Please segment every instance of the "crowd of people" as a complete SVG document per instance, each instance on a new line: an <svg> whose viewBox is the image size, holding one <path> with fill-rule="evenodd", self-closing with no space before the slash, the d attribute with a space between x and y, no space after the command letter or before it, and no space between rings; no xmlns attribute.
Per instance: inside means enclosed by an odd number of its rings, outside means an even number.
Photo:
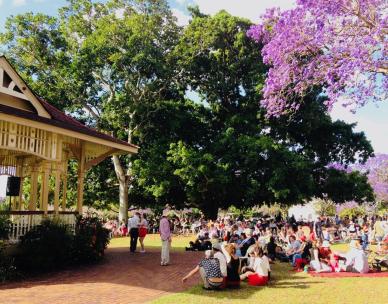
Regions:
<svg viewBox="0 0 388 304"><path fill-rule="evenodd" d="M370 269L368 260L369 246L371 242L375 242L379 253L388 255L388 225L386 217L364 217L342 220L338 218L319 217L313 222L297 222L293 216L285 221L280 216L272 218L260 218L247 220L241 219L233 220L229 217L207 222L202 221L200 227L196 228L197 238L185 250L204 251L205 255L194 269L183 278L183 282L199 271L205 289L235 288L240 285L240 281L247 280L250 285L261 286L269 283L271 270L270 264L277 261L290 263L295 270L299 270L319 272L348 272L367 273ZM330 249L333 243L349 241L349 249L346 253Z"/></svg>
<svg viewBox="0 0 388 304"><path fill-rule="evenodd" d="M277 261L289 263L296 270L302 271L329 272L352 272L365 273L369 271L370 266L368 262L369 247L371 243L377 243L377 251L384 256L388 254L388 226L387 217L360 217L351 219L335 217L317 217L314 222L297 221L293 216L284 220L281 216L245 219L241 216L235 219L229 215L214 221L206 221L202 218L190 219L169 218L164 214L156 224L160 235L162 245L161 256L161 266L167 266L170 262L169 254L171 241L173 233L189 233L190 231L196 235L196 239L188 244L187 251L204 251L204 256L190 273L183 278L183 282L198 272L206 289L238 288L242 280L247 280L248 284L256 286L266 285L270 280L271 264ZM130 235L130 252L135 252L139 240L142 254L145 252L144 240L150 228L146 215L136 212L128 221L120 227L121 235ZM332 244L339 242L349 243L349 251L341 252L332 249ZM383 260L381 265L388 264L387 260Z"/></svg>

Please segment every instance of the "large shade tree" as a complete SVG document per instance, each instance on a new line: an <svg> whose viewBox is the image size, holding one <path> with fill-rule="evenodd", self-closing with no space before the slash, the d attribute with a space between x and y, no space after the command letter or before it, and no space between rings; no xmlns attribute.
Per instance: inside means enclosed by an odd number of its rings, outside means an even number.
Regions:
<svg viewBox="0 0 388 304"><path fill-rule="evenodd" d="M260 91L265 80L266 66L254 64L262 60L260 52L255 43L245 35L252 24L248 20L235 17L223 11L212 17L201 14L198 10L192 9L193 20L183 33L174 51L180 70L178 81L183 90L192 90L198 94L197 106L202 112L199 125L194 130L207 130L204 134L193 136L188 140L183 138L171 144L167 154L167 163L163 162L153 165L159 169L157 174L138 172L145 191L159 197L171 192L171 185L180 185L183 195L183 202L200 208L209 217L216 217L218 208L226 208L232 204L238 207L247 207L263 203L281 202L291 204L312 196L332 196L336 201L348 199L362 200L373 195L365 177L357 173L351 176L344 172L326 168L327 164L333 161L346 164L359 159L364 162L373 151L363 133L353 133L353 126L339 121L333 122L330 118L319 94L319 90L314 90L303 98L305 106L296 115L279 120L267 119L263 110L256 101L261 97ZM173 197L169 197L171 204L178 203ZM357 190L356 184L365 186ZM338 189L349 189L339 193ZM333 187L334 182L337 182L337 188Z"/></svg>
<svg viewBox="0 0 388 304"><path fill-rule="evenodd" d="M58 17L29 13L8 18L4 32L0 37L5 53L38 94L46 98L60 108L68 110L86 122L129 142L133 142L133 135L143 122L133 119L141 107L159 100L174 98L179 95L173 88L172 73L174 65L169 55L177 40L179 29L166 1L162 0L111 0L100 2L89 0L70 0L67 6L60 9ZM119 185L120 207L120 219L126 219L128 207L128 188L134 177L131 171L132 161L129 157L123 158L113 156L113 163Z"/></svg>
<svg viewBox="0 0 388 304"><path fill-rule="evenodd" d="M355 133L352 125L331 121L320 95L319 84L297 100L305 105L297 114L277 120L266 118L266 113L258 104L268 68L262 63L261 50L253 40L246 36L252 22L221 12L213 17L201 14L197 9L192 9L193 20L182 33L164 0L112 0L101 3L88 0L72 0L61 10L58 19L43 15L26 14L10 18L1 37L6 53L37 92L90 124L141 146L139 155L131 159L113 157L113 170L107 165L89 173L86 198L97 201L99 195L109 201L115 193L112 187L119 183L120 207L120 219L125 219L128 207L128 195L135 205L168 204L176 207L193 206L201 208L208 217L215 218L219 207L225 208L233 204L240 208L267 202L295 203L312 196L327 196L337 200L352 199L363 200L371 195L365 177L356 173L352 175L326 166L332 162L347 164L357 160L364 161L373 151L363 133ZM185 92L192 90L200 96L200 100L185 100ZM116 183L110 171L115 171L117 176Z"/></svg>
<svg viewBox="0 0 388 304"><path fill-rule="evenodd" d="M386 0L297 0L296 8L282 12L277 9L268 10L260 24L253 26L248 35L264 45L262 51L264 62L270 66L263 93L262 103L266 108L269 115L278 116L300 108L300 98L314 86L323 86L322 92L327 96L326 105L330 108L334 102L340 101L344 104L350 106L354 109L368 102L387 100L388 84L387 36L388 32L388 24L387 20L388 4Z"/></svg>

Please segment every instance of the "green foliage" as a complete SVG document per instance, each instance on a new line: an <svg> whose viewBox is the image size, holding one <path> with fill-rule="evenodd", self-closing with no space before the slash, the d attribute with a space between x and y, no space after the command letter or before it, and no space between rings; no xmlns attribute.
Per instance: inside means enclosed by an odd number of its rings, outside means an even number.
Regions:
<svg viewBox="0 0 388 304"><path fill-rule="evenodd" d="M376 208L377 206L376 210L378 215L380 216L384 216L388 214L388 202L378 202Z"/></svg>
<svg viewBox="0 0 388 304"><path fill-rule="evenodd" d="M347 208L344 209L340 211L339 215L342 219L346 217L350 219L361 216L365 216L366 214L366 213L365 209L360 206L359 207Z"/></svg>
<svg viewBox="0 0 388 304"><path fill-rule="evenodd" d="M72 235L67 226L63 224L58 220L43 220L41 224L35 227L23 236L18 244L18 254L15 261L18 269L23 271L32 273L50 271L68 266L72 260L70 254L72 247Z"/></svg>
<svg viewBox="0 0 388 304"><path fill-rule="evenodd" d="M6 254L5 254L3 245L0 240L0 283L2 283L16 279L20 277L20 274L16 267L14 262L14 258Z"/></svg>
<svg viewBox="0 0 388 304"><path fill-rule="evenodd" d="M102 3L89 0L71 0L59 13L58 17L29 13L9 18L0 39L6 54L37 93L90 125L112 133L120 139L132 141L141 147L139 154L133 157L121 156L119 161L125 175L118 179L121 186L124 180L130 183L129 201L136 206L163 206L167 204L178 209L193 207L201 209L207 218L215 218L219 209L233 205L242 210L261 203L294 204L314 196L327 196L337 202L350 199L360 201L371 198L367 182L362 175L335 172L326 168L331 161L346 164L359 159L363 161L374 152L364 134L353 132L354 126L340 122L333 122L324 107L319 88L314 88L298 102L302 106L295 115L278 119L267 119L258 102L268 69L262 62L260 47L245 34L252 24L249 20L232 16L223 10L213 16L204 15L195 7L190 9L193 19L185 29L178 27L166 0L144 0L132 1L110 0ZM109 208L116 204L117 190L115 171L107 160L100 166L89 171L85 184L85 203L100 208ZM68 201L75 201L76 165L70 163ZM189 92L197 93L200 100L189 101L185 96Z"/></svg>
<svg viewBox="0 0 388 304"><path fill-rule="evenodd" d="M17 253L15 256L15 264L18 270L24 273L38 273L56 270L75 265L90 263L100 261L109 242L109 232L102 226L102 222L97 216L88 216L86 217L78 217L76 226L75 235L70 231L67 225L63 224L57 219L51 220L47 219L24 235L18 244Z"/></svg>
<svg viewBox="0 0 388 304"><path fill-rule="evenodd" d="M82 264L86 263L90 263L98 261L102 259L104 255L104 251L109 243L109 231L103 227L101 220L97 216L89 215L85 217L77 217L76 227L74 241L72 251L73 258L72 259L74 263Z"/></svg>
<svg viewBox="0 0 388 304"><path fill-rule="evenodd" d="M335 216L336 212L336 207L335 203L332 200L328 199L324 199L316 198L312 200L312 201L315 211L321 216Z"/></svg>
<svg viewBox="0 0 388 304"><path fill-rule="evenodd" d="M372 188L368 182L368 178L365 174L355 171L348 173L338 170L332 169L326 170L326 178L322 184L321 189L322 193L326 193L335 203L342 203L353 200L359 203L366 201L373 201L375 196Z"/></svg>
<svg viewBox="0 0 388 304"><path fill-rule="evenodd" d="M0 242L3 240L7 240L8 238L9 233L11 226L10 228L11 223L8 216L2 215L0 215Z"/></svg>

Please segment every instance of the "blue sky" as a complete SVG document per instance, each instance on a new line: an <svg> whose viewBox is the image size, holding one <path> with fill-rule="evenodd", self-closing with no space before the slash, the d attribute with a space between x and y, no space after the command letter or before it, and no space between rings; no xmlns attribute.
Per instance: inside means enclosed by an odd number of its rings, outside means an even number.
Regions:
<svg viewBox="0 0 388 304"><path fill-rule="evenodd" d="M179 23L183 25L187 23L189 19L186 7L191 4L198 5L204 13L213 14L219 10L224 9L234 15L248 18L255 22L259 20L259 16L269 7L278 6L284 9L292 8L294 1L290 0L169 0L173 13L177 16ZM373 104L368 104L354 115L340 105L335 106L331 114L334 119L342 119L348 122L358 122L357 131L365 131L373 146L376 152L383 153L388 153L388 100L380 103L378 107ZM66 0L0 0L0 31L3 30L5 21L8 16L19 14L31 11L55 15L58 8L66 4Z"/></svg>

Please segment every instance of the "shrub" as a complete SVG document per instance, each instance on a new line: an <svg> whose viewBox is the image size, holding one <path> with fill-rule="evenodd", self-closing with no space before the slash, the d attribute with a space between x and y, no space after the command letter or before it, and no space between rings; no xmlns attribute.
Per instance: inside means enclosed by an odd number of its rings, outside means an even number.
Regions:
<svg viewBox="0 0 388 304"><path fill-rule="evenodd" d="M103 227L103 224L100 218L94 215L90 215L85 217L77 217L73 248L73 261L76 263L88 263L95 262L101 260L104 255L104 251L109 243L109 230Z"/></svg>
<svg viewBox="0 0 388 304"><path fill-rule="evenodd" d="M8 217L9 216L0 215L0 240L7 240L8 238L9 233L10 229L10 225L11 223Z"/></svg>
<svg viewBox="0 0 388 304"><path fill-rule="evenodd" d="M351 208L343 209L339 214L340 218L344 218L347 217L352 220L352 219L360 216L364 216L366 213L365 209L364 209L360 207L355 207Z"/></svg>
<svg viewBox="0 0 388 304"><path fill-rule="evenodd" d="M102 221L97 216L80 217L77 217L75 233L69 230L68 226L56 219L52 220L48 219L44 220L40 225L35 227L23 236L17 246L17 251L14 256L15 264L12 256L4 260L4 265L0 263L0 280L10 277L9 273L15 267L25 274L31 274L57 270L77 264L92 263L101 260L104 255L104 251L109 243L109 231L103 227Z"/></svg>
<svg viewBox="0 0 388 304"><path fill-rule="evenodd" d="M4 248L2 244L0 244L0 283L1 283L19 278L20 274L16 268L14 258L9 256L4 253Z"/></svg>
<svg viewBox="0 0 388 304"><path fill-rule="evenodd" d="M15 261L18 268L25 272L38 272L51 271L71 264L71 254L70 256L73 240L73 236L66 225L57 220L47 220L42 221L40 225L35 227L24 235L18 245L18 253Z"/></svg>

